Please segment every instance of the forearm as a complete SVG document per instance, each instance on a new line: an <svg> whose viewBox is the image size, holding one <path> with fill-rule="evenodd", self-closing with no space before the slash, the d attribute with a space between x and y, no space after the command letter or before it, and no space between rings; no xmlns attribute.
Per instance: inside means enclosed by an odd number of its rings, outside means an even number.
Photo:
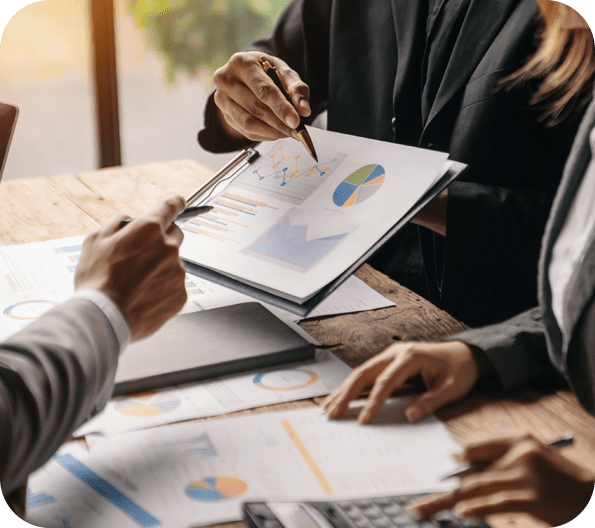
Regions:
<svg viewBox="0 0 595 528"><path fill-rule="evenodd" d="M0 422L3 433L0 437L0 479L5 496L23 484L29 474L46 461L88 415L103 407L111 395L120 347L112 326L103 312L92 302L82 299L73 299L55 308L20 332L6 340L0 347Z"/></svg>
<svg viewBox="0 0 595 528"><path fill-rule="evenodd" d="M485 376L495 376L498 391L503 392L513 389L533 380L542 379L560 379L556 370L549 359L546 342L545 332L539 308L534 308L502 323L481 328L474 329L449 337L447 341L461 341L478 350L484 361L482 371Z"/></svg>

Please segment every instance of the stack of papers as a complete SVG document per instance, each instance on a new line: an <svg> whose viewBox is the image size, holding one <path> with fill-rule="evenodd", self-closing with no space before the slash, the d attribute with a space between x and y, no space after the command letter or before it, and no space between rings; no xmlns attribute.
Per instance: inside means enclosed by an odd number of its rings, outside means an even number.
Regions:
<svg viewBox="0 0 595 528"><path fill-rule="evenodd" d="M52 461L29 479L28 522L48 528L68 526L103 527L107 526L132 527L144 526L183 527L198 526L241 519L241 504L243 500L337 499L435 491L453 488L453 481L441 482L441 478L457 468L450 455L459 449L441 422L432 418L413 425L406 422L403 411L411 400L401 399L392 402L372 425L360 426L353 418L339 421L328 421L319 408L255 415L198 423L183 424L105 437L89 437L90 455L83 454L76 446L63 449Z"/></svg>

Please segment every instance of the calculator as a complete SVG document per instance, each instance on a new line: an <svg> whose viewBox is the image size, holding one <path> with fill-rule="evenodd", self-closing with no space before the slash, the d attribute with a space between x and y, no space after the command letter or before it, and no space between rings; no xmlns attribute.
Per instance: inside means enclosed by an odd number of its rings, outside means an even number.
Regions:
<svg viewBox="0 0 595 528"><path fill-rule="evenodd" d="M400 495L363 499L323 502L247 502L243 504L244 519L250 528L491 528L482 519L462 519L453 512L442 512L428 520L416 520L405 510L405 504L424 495Z"/></svg>

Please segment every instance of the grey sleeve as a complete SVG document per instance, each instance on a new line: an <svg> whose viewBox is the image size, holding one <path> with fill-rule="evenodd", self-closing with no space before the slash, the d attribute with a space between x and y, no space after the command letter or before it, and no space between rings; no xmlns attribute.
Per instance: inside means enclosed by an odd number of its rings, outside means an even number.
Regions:
<svg viewBox="0 0 595 528"><path fill-rule="evenodd" d="M497 388L501 391L511 390L533 380L548 378L559 379L557 371L549 359L544 328L540 308L534 308L502 323L470 330L450 337L446 340L458 340L483 351L495 369L497 376Z"/></svg>
<svg viewBox="0 0 595 528"><path fill-rule="evenodd" d="M5 497L24 484L29 474L49 459L62 443L68 439L75 428L91 414L103 408L111 395L120 349L113 328L106 316L94 303L84 299L71 299L48 312L21 331L0 344L0 480Z"/></svg>

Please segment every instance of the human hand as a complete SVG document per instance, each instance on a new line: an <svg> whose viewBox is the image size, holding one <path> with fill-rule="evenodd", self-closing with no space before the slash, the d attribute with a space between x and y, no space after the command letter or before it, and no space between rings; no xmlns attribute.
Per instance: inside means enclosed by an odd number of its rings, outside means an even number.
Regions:
<svg viewBox="0 0 595 528"><path fill-rule="evenodd" d="M427 390L414 401L405 411L408 420L414 422L432 413L446 404L459 400L469 393L479 378L482 365L472 349L467 345L459 341L438 343L399 343L392 345L382 352L354 370L336 391L325 400L323 407L329 419L338 418L346 411L350 402L359 396L363 390L373 384L372 390L365 405L358 416L358 421L363 424L369 423L380 409L393 390L402 387L406 381L417 375L421 375Z"/></svg>
<svg viewBox="0 0 595 528"><path fill-rule="evenodd" d="M595 474L573 463L558 451L536 440L530 435L519 437L497 439L468 446L460 456L461 460L474 464L488 464L483 472L461 478L459 488L428 500L410 505L408 509L418 518L428 518L443 510L455 508L461 516L481 518L493 514L525 512L553 526L564 524L575 518L586 506L593 493Z"/></svg>
<svg viewBox="0 0 595 528"><path fill-rule="evenodd" d="M122 215L115 218L85 239L81 256L75 275L75 289L94 289L103 292L118 306L130 328L132 341L145 338L155 331L182 308L187 298L185 287L185 272L178 256L184 233L172 222L185 207L184 197L176 196L162 202L147 214L134 219L124 229L119 229L119 223L127 217Z"/></svg>
<svg viewBox="0 0 595 528"><path fill-rule="evenodd" d="M413 223L425 227L434 231L446 237L447 227L448 191L449 190L445 190L437 196L410 221Z"/></svg>
<svg viewBox="0 0 595 528"><path fill-rule="evenodd" d="M246 138L255 141L269 141L291 136L297 139L295 130L300 122L300 115L305 117L310 115L309 96L309 88L289 66L279 58L256 52L241 52L233 55L226 64L215 72L213 79L216 88L214 99L219 112L218 116L222 128L234 139ZM292 97L293 106L289 103L264 70L258 60L262 55L275 67Z"/></svg>

